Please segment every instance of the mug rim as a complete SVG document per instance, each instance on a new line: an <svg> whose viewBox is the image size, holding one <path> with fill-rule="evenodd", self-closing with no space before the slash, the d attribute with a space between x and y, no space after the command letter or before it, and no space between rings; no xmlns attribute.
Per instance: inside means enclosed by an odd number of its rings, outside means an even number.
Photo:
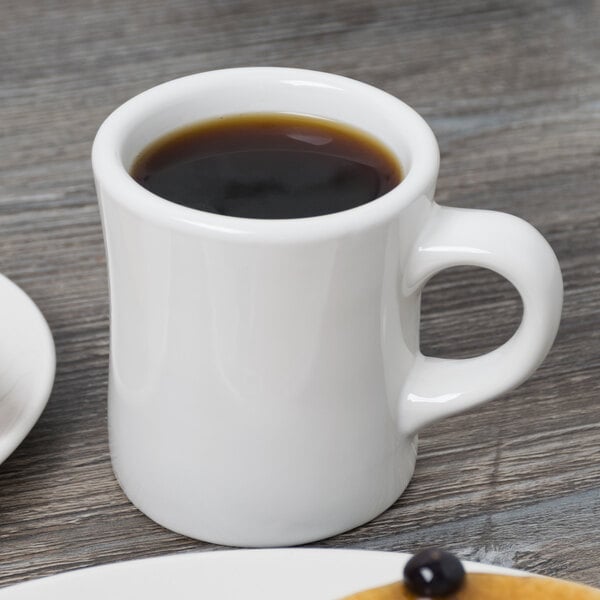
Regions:
<svg viewBox="0 0 600 600"><path fill-rule="evenodd" d="M387 220L417 198L427 193L435 183L439 166L439 147L431 128L417 112L401 100L376 87L344 76L306 69L278 67L241 67L202 72L174 79L148 89L126 101L111 113L100 126L92 146L92 165L98 193L108 192L113 200L145 219L181 230L204 230L206 234L265 238L284 241L330 236L364 229ZM355 90L375 96L386 111L409 125L414 134L403 141L411 149L412 163L401 182L386 194L359 206L341 211L317 216L283 219L259 219L216 214L177 204L151 192L135 181L123 163L120 151L126 140L128 126L141 111L148 110L148 106L161 107L161 101L178 93L183 96L187 90L211 79L227 79L250 76L258 82L260 78L295 85L310 85L348 91ZM404 169L405 168L396 153L391 150Z"/></svg>

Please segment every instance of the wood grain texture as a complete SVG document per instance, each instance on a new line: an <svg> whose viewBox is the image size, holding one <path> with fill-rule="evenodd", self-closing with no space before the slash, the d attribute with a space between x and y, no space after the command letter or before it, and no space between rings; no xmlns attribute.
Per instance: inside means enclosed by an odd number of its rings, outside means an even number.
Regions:
<svg viewBox="0 0 600 600"><path fill-rule="evenodd" d="M425 116L440 140L442 159L437 199L445 204L503 210L528 219L547 237L559 257L565 280L564 316L557 341L546 362L528 382L502 399L429 428L422 434L416 474L406 493L388 512L362 527L318 545L411 551L423 545L440 544L465 557L600 585L600 204L598 181L600 157L600 5L596 0L529 1L373 0L197 0L3 0L0 9L0 271L22 286L41 307L54 333L58 360L56 382L48 407L27 439L0 468L0 585L85 566L173 552L214 548L161 529L133 508L120 491L110 469L106 429L106 396L108 345L108 297L103 244L89 161L93 134L105 116L127 98L159 82L196 71L254 64L297 66L340 73L372 83L404 99ZM520 303L514 290L500 278L480 269L452 269L430 281L424 298L422 340L425 353L452 357L476 355L504 341L519 323Z"/></svg>

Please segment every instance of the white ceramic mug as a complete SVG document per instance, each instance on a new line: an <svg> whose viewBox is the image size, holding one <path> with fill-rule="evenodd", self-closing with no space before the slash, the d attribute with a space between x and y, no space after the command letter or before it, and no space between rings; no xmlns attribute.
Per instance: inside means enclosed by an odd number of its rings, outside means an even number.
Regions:
<svg viewBox="0 0 600 600"><path fill-rule="evenodd" d="M557 259L543 237L528 223L504 213L440 207L433 200L440 154L432 131L417 113L397 99L373 87L340 76L297 69L245 68L201 73L159 85L131 99L109 116L97 133L92 156L106 243L110 281L111 327L109 426L111 455L116 476L131 501L155 521L175 531L210 542L248 546L291 545L320 539L358 526L382 512L399 497L412 475L416 454L416 433L425 425L498 396L526 379L545 357L557 332L562 304L562 281ZM161 135L190 123L222 115L260 112L287 112L314 115L353 125L374 135L399 157L406 178L386 195L356 208L319 217L283 220L244 219L201 212L159 198L137 184L127 173L137 154ZM419 350L419 316L421 289L432 275L454 265L473 265L493 269L513 283L524 301L523 321L511 339L491 353L464 361L424 357Z"/></svg>

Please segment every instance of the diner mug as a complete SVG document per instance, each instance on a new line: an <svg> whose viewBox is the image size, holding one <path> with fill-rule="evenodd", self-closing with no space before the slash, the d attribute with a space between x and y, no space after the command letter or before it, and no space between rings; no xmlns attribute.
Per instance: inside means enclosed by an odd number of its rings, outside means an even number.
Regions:
<svg viewBox="0 0 600 600"><path fill-rule="evenodd" d="M328 537L367 522L389 507L407 486L415 466L417 431L434 421L475 406L513 388L531 374L548 352L560 321L563 285L557 260L547 242L529 223L500 212L442 207L433 201L440 153L432 130L412 108L381 90L341 76L305 70L280 68L237 68L196 74L159 85L129 100L106 119L95 138L92 158L106 245L110 290L109 440L114 471L128 498L153 520L177 532L213 543L243 546L293 545ZM273 112L312 115L354 126L375 136L396 155L406 176L390 193L355 208L317 217L267 220L226 216L185 207L156 196L134 181L128 172L137 154L158 138L187 124L226 115ZM426 281L440 270L460 264L489 268L512 282L523 300L522 324L505 344L483 356L458 361L424 356L419 349L420 297Z"/></svg>

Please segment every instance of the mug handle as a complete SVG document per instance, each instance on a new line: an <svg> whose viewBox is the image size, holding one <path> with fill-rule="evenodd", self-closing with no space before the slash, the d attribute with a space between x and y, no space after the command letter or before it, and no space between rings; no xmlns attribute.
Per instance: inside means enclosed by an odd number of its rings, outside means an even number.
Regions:
<svg viewBox="0 0 600 600"><path fill-rule="evenodd" d="M523 304L522 321L513 336L497 349L478 357L465 359L444 359L425 356L419 352L402 390L399 411L399 424L402 432L411 436L430 423L476 406L502 394L524 381L540 364L550 349L557 332L561 315L563 291L561 271L556 257L549 244L533 226L519 218L501 212L445 207L434 204L432 214L416 241L407 261L402 284L404 294L420 293L429 278L445 268L461 265L469 265L491 269L509 280L520 294Z"/></svg>

